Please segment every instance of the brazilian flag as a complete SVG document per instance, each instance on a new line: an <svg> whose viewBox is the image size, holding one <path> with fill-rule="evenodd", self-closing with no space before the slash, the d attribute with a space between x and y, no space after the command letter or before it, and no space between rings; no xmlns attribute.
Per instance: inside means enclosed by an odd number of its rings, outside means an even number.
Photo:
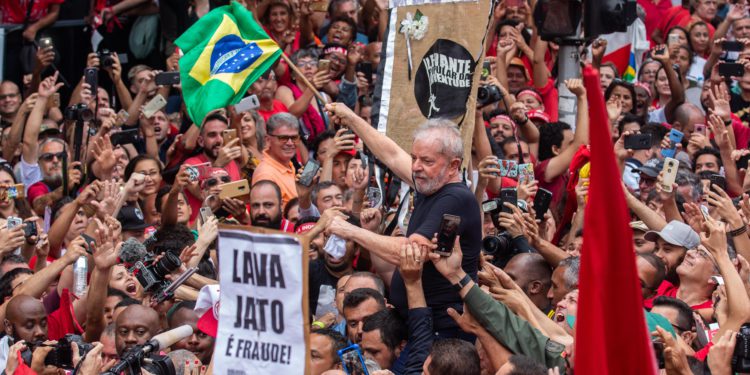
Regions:
<svg viewBox="0 0 750 375"><path fill-rule="evenodd" d="M174 42L185 53L179 62L183 96L188 113L195 124L200 125L205 117L210 111L230 105L235 104L242 99L250 85L273 65L283 52L255 20L252 13L235 1L230 4L214 9L201 18Z"/></svg>

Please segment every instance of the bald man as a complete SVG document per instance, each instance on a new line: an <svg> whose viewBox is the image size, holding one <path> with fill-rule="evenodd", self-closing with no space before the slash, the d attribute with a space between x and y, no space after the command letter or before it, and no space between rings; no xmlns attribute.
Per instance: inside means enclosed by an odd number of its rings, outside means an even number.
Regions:
<svg viewBox="0 0 750 375"><path fill-rule="evenodd" d="M30 296L26 295L18 295L7 301L6 313L4 321L4 328L6 335L0 341L0 368L5 368L9 347L9 340L12 339L16 341L25 340L26 342L43 341L47 340L47 314L41 301Z"/></svg>
<svg viewBox="0 0 750 375"><path fill-rule="evenodd" d="M144 344L159 332L159 317L157 312L151 308L140 305L130 305L121 312L117 317L115 321L115 342L117 354L121 357L135 346Z"/></svg>
<svg viewBox="0 0 750 375"><path fill-rule="evenodd" d="M521 253L513 257L507 264L504 270L516 283L540 310L546 313L552 308L550 301L547 297L548 291L551 285L551 276L552 272L548 264L541 255L534 253Z"/></svg>

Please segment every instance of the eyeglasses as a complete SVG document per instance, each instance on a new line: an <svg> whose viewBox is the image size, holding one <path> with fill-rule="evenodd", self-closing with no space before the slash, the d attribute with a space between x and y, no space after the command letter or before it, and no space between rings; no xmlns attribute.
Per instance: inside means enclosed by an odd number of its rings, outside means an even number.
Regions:
<svg viewBox="0 0 750 375"><path fill-rule="evenodd" d="M310 60L308 61L299 61L297 62L297 66L300 68L309 68L317 66L318 62L314 60Z"/></svg>
<svg viewBox="0 0 750 375"><path fill-rule="evenodd" d="M296 142L300 139L300 135L280 135L268 134L268 135L276 138L283 143L286 143L290 141Z"/></svg>
<svg viewBox="0 0 750 375"><path fill-rule="evenodd" d="M223 183L227 183L231 182L231 178L228 176L220 176L219 178L213 177L210 178L204 181L204 187L210 188L215 186L220 183L219 182Z"/></svg>
<svg viewBox="0 0 750 375"><path fill-rule="evenodd" d="M0 100L6 100L4 99L14 98L20 95L20 93L14 93L10 94L0 94Z"/></svg>
<svg viewBox="0 0 750 375"><path fill-rule="evenodd" d="M62 160L65 154L64 152L60 152L58 153L45 153L40 155L39 159L45 162L48 162L53 161L54 158L57 158L58 160Z"/></svg>

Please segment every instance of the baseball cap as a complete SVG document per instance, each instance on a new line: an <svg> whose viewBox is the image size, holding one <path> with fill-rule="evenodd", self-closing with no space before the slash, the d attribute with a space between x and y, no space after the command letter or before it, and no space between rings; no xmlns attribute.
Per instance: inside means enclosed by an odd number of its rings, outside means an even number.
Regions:
<svg viewBox="0 0 750 375"><path fill-rule="evenodd" d="M656 178L659 174L663 167L663 161L656 159L650 159L640 167L631 171L634 173L642 173L652 178Z"/></svg>
<svg viewBox="0 0 750 375"><path fill-rule="evenodd" d="M527 113L528 118L532 120L536 120L541 121L545 123L549 123L550 121L550 116L544 112L539 110L533 109L534 110L529 110Z"/></svg>
<svg viewBox="0 0 750 375"><path fill-rule="evenodd" d="M121 223L122 231L134 231L143 230L149 226L151 226L144 221L144 216L140 209L136 207L130 206L126 206L121 208L117 216L117 220Z"/></svg>
<svg viewBox="0 0 750 375"><path fill-rule="evenodd" d="M196 325L199 330L215 338L217 336L220 299L220 292L219 285L213 284L215 285L206 285L200 290L194 309L195 313L200 317Z"/></svg>
<svg viewBox="0 0 750 375"><path fill-rule="evenodd" d="M629 226L630 224L631 229L643 232L647 232L650 230L649 229L645 224L643 221L632 221L634 222L630 222Z"/></svg>
<svg viewBox="0 0 750 375"><path fill-rule="evenodd" d="M521 67L526 79L528 80L530 79L530 75L528 70L523 62L524 61L517 57L513 57L508 65L509 66L516 66Z"/></svg>
<svg viewBox="0 0 750 375"><path fill-rule="evenodd" d="M691 227L684 223L674 220L668 223L661 231L650 231L645 234L644 238L649 241L656 242L658 238L660 238L673 245L684 247L687 249L692 249L696 247L700 244L700 237Z"/></svg>

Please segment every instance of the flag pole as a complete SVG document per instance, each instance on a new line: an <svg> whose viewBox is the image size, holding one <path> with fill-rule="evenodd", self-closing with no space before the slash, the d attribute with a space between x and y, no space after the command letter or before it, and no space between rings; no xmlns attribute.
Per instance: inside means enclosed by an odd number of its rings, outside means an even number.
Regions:
<svg viewBox="0 0 750 375"><path fill-rule="evenodd" d="M323 104L327 104L327 101L320 93L304 75L299 69L289 58L286 54L282 52L281 57L286 62L288 66L293 72L297 74L298 79L300 79L308 89L310 89L318 100Z"/></svg>

